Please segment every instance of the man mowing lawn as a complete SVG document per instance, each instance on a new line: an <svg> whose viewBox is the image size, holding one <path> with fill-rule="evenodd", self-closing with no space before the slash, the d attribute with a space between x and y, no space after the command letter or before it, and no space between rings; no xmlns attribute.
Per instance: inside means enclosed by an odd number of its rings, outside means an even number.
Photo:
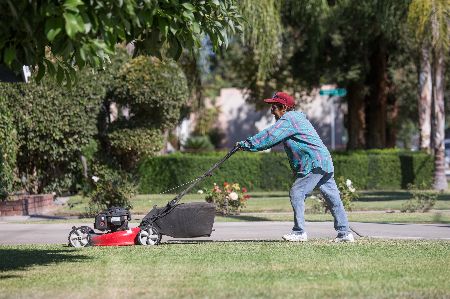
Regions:
<svg viewBox="0 0 450 299"><path fill-rule="evenodd" d="M282 142L288 157L295 179L289 195L294 214L294 226L291 232L283 236L284 241L307 241L307 234L305 230L304 208L306 196L313 191L315 187L319 188L329 207L334 218L334 228L338 233L335 242L354 242L354 237L350 232L347 218L334 177L334 168L331 155L312 125L306 118L304 113L296 111L294 98L283 92L276 92L273 97L263 101L271 104L271 112L275 117L276 123L255 135L237 143L242 150L255 152L268 149Z"/></svg>

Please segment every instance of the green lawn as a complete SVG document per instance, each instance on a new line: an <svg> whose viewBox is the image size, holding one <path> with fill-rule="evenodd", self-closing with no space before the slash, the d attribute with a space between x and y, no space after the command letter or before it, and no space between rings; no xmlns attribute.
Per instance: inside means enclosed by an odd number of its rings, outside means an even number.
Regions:
<svg viewBox="0 0 450 299"><path fill-rule="evenodd" d="M354 202L354 211L367 211L372 210L380 211L393 210L399 210L404 203L412 196L408 191L370 191L360 193L360 199ZM242 211L249 213L272 212L291 212L292 210L287 192L257 192L251 193L252 198L248 200L247 207ZM132 212L136 214L146 214L154 205L163 206L176 195L156 195L138 195L132 200L133 208ZM86 212L88 200L79 196L74 196L69 201L69 205L57 212L61 215L78 215ZM450 210L450 193L448 192L440 195L433 209L444 210ZM203 201L205 195L196 194L188 194L180 202ZM307 210L311 206L312 200L306 199L306 206Z"/></svg>
<svg viewBox="0 0 450 299"><path fill-rule="evenodd" d="M412 213L396 213L374 212L348 212L348 217L351 222L386 223L435 223L450 224L450 214L449 210L444 212ZM224 216L216 216L215 222L233 222L256 221L293 221L293 212L281 213L270 213L244 213L240 215L223 217ZM92 227L93 217L85 217L87 218L73 219L57 219L35 220L32 222L36 224L59 223L89 223ZM314 214L306 213L305 216L306 221L314 222L333 221L331 214ZM142 215L133 215L131 223L139 223L141 219ZM28 220L26 221L17 221L20 222L30 223Z"/></svg>
<svg viewBox="0 0 450 299"><path fill-rule="evenodd" d="M385 211L400 210L402 206L412 195L406 191L367 191L360 193L360 199L354 203L354 212L348 212L349 220L354 222L419 223L450 223L450 193L444 193L439 196L434 208L436 211L425 213L387 213ZM246 207L242 212L244 215L237 217L217 217L215 221L292 221L292 210L289 199L286 192L254 192ZM175 197L175 195L159 195L137 195L132 202L133 206L132 215L144 215L155 205L162 206ZM70 198L68 204L59 209L55 214L63 216L72 215L78 216L86 213L88 205L88 199L80 196L75 196ZM309 211L313 201L310 199L306 199L306 221L332 221L331 214L315 214ZM204 201L204 195L196 194L189 194L184 197L181 202ZM85 221L92 222L91 216ZM132 217L136 220L136 216Z"/></svg>
<svg viewBox="0 0 450 299"><path fill-rule="evenodd" d="M94 247L77 250L60 245L0 246L0 298L297 298L441 298L450 296L450 242L440 241L378 241L362 239L355 244L337 244L319 240L298 244L279 242L200 242L180 244L169 243L153 247L136 246L128 247Z"/></svg>

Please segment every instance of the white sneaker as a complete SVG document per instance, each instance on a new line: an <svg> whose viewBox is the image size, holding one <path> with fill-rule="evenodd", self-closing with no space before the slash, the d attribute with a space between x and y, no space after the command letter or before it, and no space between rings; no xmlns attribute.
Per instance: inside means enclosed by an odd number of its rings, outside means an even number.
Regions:
<svg viewBox="0 0 450 299"><path fill-rule="evenodd" d="M307 235L305 232L300 234L300 233L292 231L292 232L283 236L282 239L287 241L296 242L303 242L307 241Z"/></svg>
<svg viewBox="0 0 450 299"><path fill-rule="evenodd" d="M354 237L352 233L348 233L348 234L342 237L336 237L334 240L334 242L355 242L355 241Z"/></svg>

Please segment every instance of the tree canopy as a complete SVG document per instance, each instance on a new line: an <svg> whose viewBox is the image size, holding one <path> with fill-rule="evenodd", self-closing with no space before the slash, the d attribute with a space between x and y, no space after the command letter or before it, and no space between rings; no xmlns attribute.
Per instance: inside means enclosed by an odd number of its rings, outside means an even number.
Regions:
<svg viewBox="0 0 450 299"><path fill-rule="evenodd" d="M88 1L76 0L50 1L7 0L0 2L0 63L15 71L20 71L23 65L38 66L38 79L46 72L55 75L60 81L74 76L74 67L82 68L87 65L94 67L101 67L115 51L115 44L123 42L128 43L133 42L138 53L143 52L157 56L180 57L182 49L194 50L200 47L202 38L205 34L210 37L214 50L228 43L229 35L241 30L242 19L233 0L210 0L188 1L154 0L130 0L112 1L104 0Z"/></svg>

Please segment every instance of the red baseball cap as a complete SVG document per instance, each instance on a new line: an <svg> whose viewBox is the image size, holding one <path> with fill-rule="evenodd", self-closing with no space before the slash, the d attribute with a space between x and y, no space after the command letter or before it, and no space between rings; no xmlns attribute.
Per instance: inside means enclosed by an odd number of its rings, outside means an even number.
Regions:
<svg viewBox="0 0 450 299"><path fill-rule="evenodd" d="M264 99L264 102L269 103L279 103L284 105L287 107L291 107L295 106L295 101L293 97L288 94L284 92L276 92L271 99Z"/></svg>

